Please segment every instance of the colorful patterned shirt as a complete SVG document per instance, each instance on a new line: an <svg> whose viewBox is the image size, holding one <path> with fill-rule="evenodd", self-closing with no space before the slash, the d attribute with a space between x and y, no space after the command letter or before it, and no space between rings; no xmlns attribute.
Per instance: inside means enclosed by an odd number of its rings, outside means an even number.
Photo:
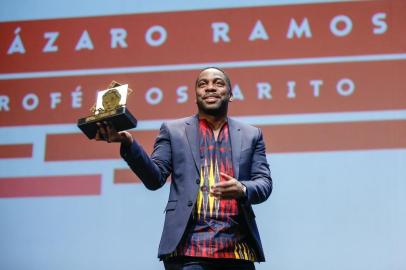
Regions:
<svg viewBox="0 0 406 270"><path fill-rule="evenodd" d="M222 172L232 176L234 175L232 163L232 151L229 136L228 123L223 124L216 142L213 131L206 121L201 119L199 123L200 147L201 160L200 177L200 188L198 193L193 215L183 239L172 256L186 256L210 258L217 258L240 259L252 261L256 261L256 255L254 250L248 243L248 230L243 220L239 214L239 209L237 199L217 199L210 195L210 187L221 181L227 181L219 174Z"/></svg>

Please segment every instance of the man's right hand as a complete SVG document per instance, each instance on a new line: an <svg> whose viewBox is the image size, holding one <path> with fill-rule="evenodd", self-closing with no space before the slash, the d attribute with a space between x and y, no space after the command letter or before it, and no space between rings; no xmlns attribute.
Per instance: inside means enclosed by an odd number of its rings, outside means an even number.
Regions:
<svg viewBox="0 0 406 270"><path fill-rule="evenodd" d="M133 141L132 135L129 132L125 131L117 132L113 126L108 122L99 122L98 124L97 122L98 129L95 138L95 140L100 141L107 141L108 143L115 142L123 143L125 145L131 145Z"/></svg>

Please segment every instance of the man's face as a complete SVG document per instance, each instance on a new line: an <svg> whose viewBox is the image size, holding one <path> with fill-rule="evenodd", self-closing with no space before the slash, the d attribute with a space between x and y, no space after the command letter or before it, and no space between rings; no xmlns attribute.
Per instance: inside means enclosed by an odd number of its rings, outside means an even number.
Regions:
<svg viewBox="0 0 406 270"><path fill-rule="evenodd" d="M196 102L200 113L216 116L227 113L228 103L231 97L231 91L227 87L226 80L224 74L219 70L210 68L205 70L201 72L197 80L196 87Z"/></svg>
<svg viewBox="0 0 406 270"><path fill-rule="evenodd" d="M116 108L119 104L120 100L118 96L117 96L113 93L109 93L109 92L103 96L102 103L104 110L112 110Z"/></svg>

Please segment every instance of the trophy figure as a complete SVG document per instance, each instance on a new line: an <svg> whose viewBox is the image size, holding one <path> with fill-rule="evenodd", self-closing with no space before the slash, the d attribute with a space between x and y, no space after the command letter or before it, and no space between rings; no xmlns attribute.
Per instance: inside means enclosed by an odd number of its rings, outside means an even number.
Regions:
<svg viewBox="0 0 406 270"><path fill-rule="evenodd" d="M97 94L97 98L96 103L91 110L93 114L83 118L78 119L77 125L89 139L93 139L97 132L97 123L107 121L118 131L131 129L137 126L137 120L126 107L127 96L131 93L131 89L128 88L128 84L123 85L113 81L106 90L100 91Z"/></svg>

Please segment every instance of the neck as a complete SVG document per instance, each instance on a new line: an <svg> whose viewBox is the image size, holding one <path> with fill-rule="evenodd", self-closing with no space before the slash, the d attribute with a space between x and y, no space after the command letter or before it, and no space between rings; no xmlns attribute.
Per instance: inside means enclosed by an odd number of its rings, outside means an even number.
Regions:
<svg viewBox="0 0 406 270"><path fill-rule="evenodd" d="M227 119L226 115L222 116L215 116L203 114L199 113L199 118L201 119L205 119L213 130L219 130L227 120Z"/></svg>

